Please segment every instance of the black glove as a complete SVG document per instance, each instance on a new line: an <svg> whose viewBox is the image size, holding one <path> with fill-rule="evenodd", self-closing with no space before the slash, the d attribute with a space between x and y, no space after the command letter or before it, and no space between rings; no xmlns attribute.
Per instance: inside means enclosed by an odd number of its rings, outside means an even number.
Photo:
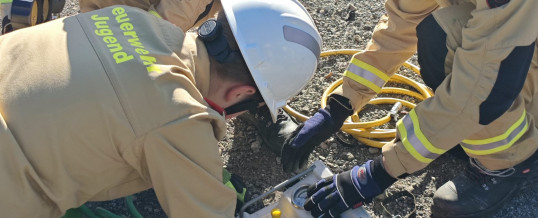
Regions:
<svg viewBox="0 0 538 218"><path fill-rule="evenodd" d="M353 111L348 99L339 95L330 95L327 106L323 109L321 109L305 122L296 128L296 129L285 141L281 153L281 160L284 172L294 172L305 167L308 162L308 157L314 148L326 140L333 134L337 132L341 127L346 118L351 115Z"/></svg>
<svg viewBox="0 0 538 218"><path fill-rule="evenodd" d="M315 184L310 186L307 192L307 200L304 205L304 210L311 211L312 217L339 217L340 214L350 208L355 208L361 205L365 202L370 202L376 196L380 194L393 183L397 180L390 176L385 170L382 164L382 156L379 156L375 161L369 160L364 164L359 166L355 166L352 170L341 173L329 178L322 179Z"/></svg>

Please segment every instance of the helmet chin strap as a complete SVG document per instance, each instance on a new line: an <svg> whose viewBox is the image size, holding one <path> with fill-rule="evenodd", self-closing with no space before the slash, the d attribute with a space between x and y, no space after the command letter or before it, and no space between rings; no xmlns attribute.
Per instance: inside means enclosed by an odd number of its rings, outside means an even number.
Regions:
<svg viewBox="0 0 538 218"><path fill-rule="evenodd" d="M216 110L216 111L224 116L244 111L248 111L252 113L255 113L258 108L259 104L264 102L261 100L255 99L251 99L240 102L226 108L223 108L214 102L207 98L203 98L209 105L212 109Z"/></svg>
<svg viewBox="0 0 538 218"><path fill-rule="evenodd" d="M252 113L256 112L260 103L264 102L256 99L250 99L235 104L224 109L226 115L227 114L228 115L233 114L244 111L248 111Z"/></svg>

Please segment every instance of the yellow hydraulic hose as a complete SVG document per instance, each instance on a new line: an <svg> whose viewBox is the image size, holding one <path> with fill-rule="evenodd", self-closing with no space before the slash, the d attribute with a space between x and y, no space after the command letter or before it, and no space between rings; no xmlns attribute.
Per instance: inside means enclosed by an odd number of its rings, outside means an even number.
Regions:
<svg viewBox="0 0 538 218"><path fill-rule="evenodd" d="M384 129L374 128L388 122L393 119L393 115L399 110L399 106L403 105L411 109L415 107L415 104L402 99L387 97L378 97L370 100L369 104L387 104L394 105L393 111L382 118L373 121L361 122L357 114L360 110L355 114L348 118L341 128L341 130L351 135L359 141L369 146L380 148L396 136L396 129ZM380 93L385 94L391 94L406 95L414 98L420 101L433 96L433 92L426 86L413 80L399 74L395 74L390 78L389 82L399 83L409 85L418 91L418 93L407 89L390 87L383 87ZM329 86L324 92L321 98L321 108L325 108L327 101L327 96L343 83L343 79L340 78ZM321 57L336 55L353 55L362 50L345 49L340 50L333 50L322 52ZM307 121L308 117L298 112L289 106L285 106L284 110L301 122ZM420 74L419 68L411 63L405 62L403 66L410 69L415 73Z"/></svg>

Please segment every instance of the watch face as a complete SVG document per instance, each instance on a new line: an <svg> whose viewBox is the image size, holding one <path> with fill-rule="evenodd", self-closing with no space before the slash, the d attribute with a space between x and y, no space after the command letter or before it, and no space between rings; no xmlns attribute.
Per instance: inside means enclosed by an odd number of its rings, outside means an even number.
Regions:
<svg viewBox="0 0 538 218"><path fill-rule="evenodd" d="M217 22L214 20L209 20L205 22L199 27L199 35L202 37L207 37L211 35L212 35L213 31L215 31L216 25L217 27Z"/></svg>
<svg viewBox="0 0 538 218"><path fill-rule="evenodd" d="M302 186L301 186L297 189L295 191L292 196L292 203L294 207L302 209L304 205L307 200L307 190L309 186L310 185L304 185Z"/></svg>

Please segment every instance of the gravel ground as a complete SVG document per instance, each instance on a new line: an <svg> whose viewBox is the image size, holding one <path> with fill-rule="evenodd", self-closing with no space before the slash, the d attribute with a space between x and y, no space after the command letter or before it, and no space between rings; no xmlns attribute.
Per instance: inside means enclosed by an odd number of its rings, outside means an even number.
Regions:
<svg viewBox="0 0 538 218"><path fill-rule="evenodd" d="M346 1L328 0L299 0L307 7L318 27L324 41L323 50L344 49L363 49L367 42L377 21L385 12L382 0L350 0ZM219 145L225 166L228 170L241 176L245 181L252 196L258 196L293 175L282 172L279 158L265 147L255 128L238 119L231 119L229 124L227 137ZM413 174L405 179L400 180L387 190L388 198L378 198L363 207L374 217L390 217L389 213L395 216L430 217L430 208L435 190L454 176L463 168L466 161L443 155L426 168ZM331 138L316 149L310 160L321 159L335 174L349 169L354 165L362 163L379 155L380 149L365 146L352 139L353 146L345 146L337 139ZM319 101L321 94L328 84L340 77L350 57L346 56L333 56L328 58L323 58L316 77L306 89L289 104L304 114L312 115L319 107ZM538 184L535 185L521 193L511 201L503 206L493 217L536 217L538 209ZM135 204L144 217L166 217L158 203L152 189L135 195ZM128 215L122 199L112 201L89 203L90 207L103 207L116 213ZM362 119L374 119L386 112L386 107L375 107L360 114ZM78 1L68 0L62 15L72 15L78 12ZM275 201L278 197L270 196L261 203L251 206L251 212ZM401 74L412 76L415 80L421 81L416 75L410 75L408 70L402 69ZM416 63L416 58L412 58L409 62Z"/></svg>

